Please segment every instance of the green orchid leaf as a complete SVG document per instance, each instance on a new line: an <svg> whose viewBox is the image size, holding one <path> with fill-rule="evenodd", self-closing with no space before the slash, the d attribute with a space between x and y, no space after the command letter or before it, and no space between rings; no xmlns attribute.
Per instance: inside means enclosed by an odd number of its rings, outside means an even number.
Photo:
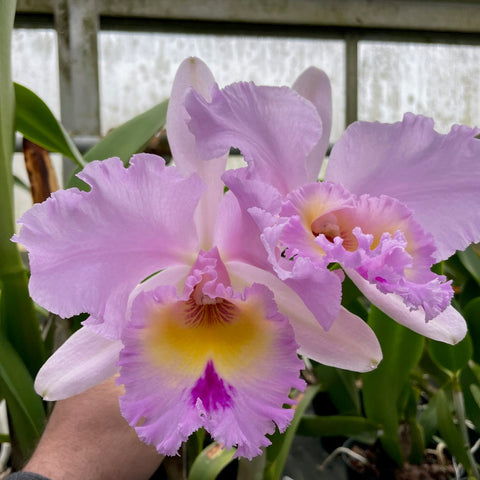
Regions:
<svg viewBox="0 0 480 480"><path fill-rule="evenodd" d="M445 343L432 340L429 340L428 345L428 351L435 363L442 368L451 372L454 373L459 371L467 365L473 354L473 349L471 340L468 334L462 341L455 345L450 345Z"/></svg>
<svg viewBox="0 0 480 480"><path fill-rule="evenodd" d="M222 448L218 443L212 443L203 450L197 457L193 463L188 476L188 480L214 480L218 475L227 465L233 461L233 455L237 452L235 448L227 450Z"/></svg>
<svg viewBox="0 0 480 480"><path fill-rule="evenodd" d="M467 416L479 432L480 430L480 381L473 371L470 365L461 370L459 377L460 386L463 393L466 413Z"/></svg>
<svg viewBox="0 0 480 480"><path fill-rule="evenodd" d="M418 421L422 428L424 435L424 440L426 444L430 443L432 441L433 437L438 431L438 427L437 414L435 406L432 402L429 402L420 412L418 416Z"/></svg>
<svg viewBox="0 0 480 480"><path fill-rule="evenodd" d="M472 358L477 364L480 363L480 298L475 298L466 305L463 310L463 314L468 326L469 335L471 339L472 343L473 351Z"/></svg>
<svg viewBox="0 0 480 480"><path fill-rule="evenodd" d="M10 59L11 55L11 34L15 12L16 2L11 0L0 1L0 206L0 287L2 294L0 301L0 328L29 369L31 375L34 376L44 359L43 346L33 305L28 293L26 273L16 244L12 243L10 239L14 233L12 160L14 141L15 93L11 77Z"/></svg>
<svg viewBox="0 0 480 480"><path fill-rule="evenodd" d="M342 436L353 437L367 432L369 433L376 432L381 427L376 423L371 421L363 417L342 415L321 416L313 415L306 415L300 420L297 432L298 435L319 437L326 436Z"/></svg>
<svg viewBox="0 0 480 480"><path fill-rule="evenodd" d="M480 284L480 258L472 244L466 250L457 252L458 257L463 265L468 271L476 281L479 286Z"/></svg>
<svg viewBox="0 0 480 480"><path fill-rule="evenodd" d="M15 128L25 137L31 141L50 151L59 153L73 160L78 166L83 167L85 162L73 141L59 121L55 117L46 104L33 92L24 86L15 83L16 108L15 123Z"/></svg>
<svg viewBox="0 0 480 480"><path fill-rule="evenodd" d="M339 413L343 415L360 415L361 411L359 394L356 384L357 375L355 373L348 371L319 364L315 364L314 371L316 378L320 379L322 390L326 391Z"/></svg>
<svg viewBox="0 0 480 480"><path fill-rule="evenodd" d="M374 331L381 345L384 358L377 368L373 371L362 375L364 405L366 416L369 420L382 426L383 434L380 438L384 449L400 466L403 462L403 457L399 439L398 432L401 416L399 405L401 394L406 384L410 374L421 358L424 342L423 337L396 323L378 309L372 305L369 317L369 324Z"/></svg>
<svg viewBox="0 0 480 480"><path fill-rule="evenodd" d="M471 469L470 461L460 432L455 424L447 399L445 392L440 389L431 400L436 405L438 425L440 435L447 445L449 450L456 458L467 470Z"/></svg>
<svg viewBox="0 0 480 480"><path fill-rule="evenodd" d="M301 397L295 409L295 415L290 425L284 433L282 434L277 431L270 437L272 444L266 450L266 464L264 474L264 480L279 480L282 474L292 443L306 408L309 406L315 396L320 390L320 385L309 386Z"/></svg>
<svg viewBox="0 0 480 480"><path fill-rule="evenodd" d="M147 111L133 118L121 125L111 131L84 155L85 161L90 162L96 160L103 160L112 157L119 157L126 165L134 154L142 151L151 139L165 126L168 100L166 100ZM67 184L67 188L74 187L85 190L87 187L85 183L73 175Z"/></svg>
<svg viewBox="0 0 480 480"><path fill-rule="evenodd" d="M6 399L8 410L11 420L12 430L23 457L26 459L32 452L43 430L45 419L45 415L41 398L34 392L32 378L17 353L0 330L0 396Z"/></svg>
<svg viewBox="0 0 480 480"><path fill-rule="evenodd" d="M2 275L2 295L0 301L0 324L9 341L20 356L27 367L33 379L45 360L45 354L43 341L41 335L40 328L33 302L29 296L28 285L28 277L23 267L20 271L9 274ZM16 248L16 244L12 245Z"/></svg>
<svg viewBox="0 0 480 480"><path fill-rule="evenodd" d="M411 418L408 423L410 438L410 447L409 462L413 464L420 464L423 462L426 443L425 440L425 434L421 424L415 418Z"/></svg>
<svg viewBox="0 0 480 480"><path fill-rule="evenodd" d="M470 386L470 390L473 398L476 404L480 407L480 388L478 385L472 384Z"/></svg>
<svg viewBox="0 0 480 480"><path fill-rule="evenodd" d="M14 185L28 192L30 192L30 186L25 183L22 179L15 175L13 175L13 177Z"/></svg>

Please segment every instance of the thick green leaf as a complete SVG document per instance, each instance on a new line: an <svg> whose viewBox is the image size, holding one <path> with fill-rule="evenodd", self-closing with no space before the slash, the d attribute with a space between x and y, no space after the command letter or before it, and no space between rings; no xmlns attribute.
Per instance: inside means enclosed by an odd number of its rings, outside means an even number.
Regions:
<svg viewBox="0 0 480 480"><path fill-rule="evenodd" d="M13 178L11 169L14 141L14 135L15 101L13 84L11 80L10 59L11 33L15 11L15 1L7 0L0 2L0 207L0 287L3 292L0 302L0 326L7 334L9 340L25 362L31 374L34 375L43 361L43 346L39 333L38 324L27 288L27 279L17 246L9 240L14 232L13 203Z"/></svg>
<svg viewBox="0 0 480 480"><path fill-rule="evenodd" d="M297 434L307 436L345 436L350 437L369 432L375 432L379 429L379 425L363 417L353 416L347 416L337 415L327 416L305 415L300 421L297 432Z"/></svg>
<svg viewBox="0 0 480 480"><path fill-rule="evenodd" d="M405 386L411 372L420 360L424 343L424 338L396 323L378 309L372 306L369 317L369 323L379 339L384 357L379 366L373 371L362 375L363 385L363 396L365 412L368 419L375 423L381 424L383 432L381 439L382 445L387 452L400 466L403 461L398 434L398 430L401 417L399 410L399 403L400 395Z"/></svg>
<svg viewBox="0 0 480 480"><path fill-rule="evenodd" d="M480 393L480 382L470 366L466 366L460 373L459 379L464 398L465 408L467 417L472 421L478 431L480 431L480 397L475 396L477 392Z"/></svg>
<svg viewBox="0 0 480 480"><path fill-rule="evenodd" d="M466 305L463 311L463 314L467 322L469 334L472 342L473 349L473 353L472 358L477 364L480 363L480 298L475 298Z"/></svg>
<svg viewBox="0 0 480 480"><path fill-rule="evenodd" d="M34 391L32 379L19 356L8 341L0 331L0 396L6 399L9 413L11 420L13 434L25 459L32 451L42 432L45 420L45 416L41 399Z"/></svg>
<svg viewBox="0 0 480 480"><path fill-rule="evenodd" d="M29 297L28 286L28 280L26 272L23 269L15 273L7 274L3 276L2 295L0 301L0 323L3 330L6 334L9 341L21 357L28 369L32 377L34 377L45 360L44 346L33 302Z"/></svg>
<svg viewBox="0 0 480 480"><path fill-rule="evenodd" d="M50 151L60 153L76 162L81 167L85 166L85 162L73 141L45 103L33 92L27 88L19 84L15 84L16 108L15 127L20 133L31 141Z"/></svg>
<svg viewBox="0 0 480 480"><path fill-rule="evenodd" d="M142 151L151 139L165 126L168 100L165 101L155 106L149 110L137 116L111 131L84 155L85 161L90 162L96 160L103 160L112 157L119 157L126 165L132 155ZM72 175L66 187L77 187L85 190L86 184L76 177Z"/></svg>
<svg viewBox="0 0 480 480"><path fill-rule="evenodd" d="M413 464L419 464L423 462L426 443L425 440L425 435L421 424L417 420L412 418L408 423L409 427L410 439L410 447L409 462Z"/></svg>
<svg viewBox="0 0 480 480"><path fill-rule="evenodd" d="M437 365L453 373L457 372L466 366L471 358L473 353L472 342L468 333L462 341L455 345L450 345L445 343L432 340L429 340L428 345L428 349L431 356Z"/></svg>
<svg viewBox="0 0 480 480"><path fill-rule="evenodd" d="M472 245L470 245L465 251L461 251L457 252L458 257L463 265L477 282L480 286L480 258Z"/></svg>
<svg viewBox="0 0 480 480"><path fill-rule="evenodd" d="M437 414L436 409L434 404L430 401L420 412L418 416L418 421L422 428L424 433L424 440L427 445L432 441L433 437L437 432L438 428Z"/></svg>
<svg viewBox="0 0 480 480"><path fill-rule="evenodd" d="M296 407L294 417L288 429L282 435L278 431L270 437L272 443L266 450L267 459L264 474L264 480L280 480L292 443L305 410L310 404L312 400L320 390L320 385L309 386L303 395Z"/></svg>
<svg viewBox="0 0 480 480"><path fill-rule="evenodd" d="M236 449L234 448L227 450L223 449L218 443L213 443L205 448L197 457L193 463L188 476L188 480L214 480L217 476L233 459Z"/></svg>
<svg viewBox="0 0 480 480"><path fill-rule="evenodd" d="M472 394L472 396L478 407L479 406L480 408L480 387L477 385L474 384L470 385L470 390Z"/></svg>
<svg viewBox="0 0 480 480"><path fill-rule="evenodd" d="M319 380L323 390L327 392L332 402L340 414L345 415L360 415L361 413L359 393L355 383L357 376L352 372L319 364L314 367L314 374Z"/></svg>
<svg viewBox="0 0 480 480"><path fill-rule="evenodd" d="M464 465L467 470L470 470L471 466L465 446L460 432L454 422L444 390L439 390L432 399L435 404L437 412L438 427L441 436L447 445L450 452L455 456L457 460Z"/></svg>
<svg viewBox="0 0 480 480"><path fill-rule="evenodd" d="M13 85L11 79L11 68L10 64L11 52L11 34L15 12L16 1L11 0L0 1L0 207L0 276L5 272L16 271L19 266L19 257L14 246L10 241L14 226L13 201L12 161L14 142L14 110L15 102Z"/></svg>

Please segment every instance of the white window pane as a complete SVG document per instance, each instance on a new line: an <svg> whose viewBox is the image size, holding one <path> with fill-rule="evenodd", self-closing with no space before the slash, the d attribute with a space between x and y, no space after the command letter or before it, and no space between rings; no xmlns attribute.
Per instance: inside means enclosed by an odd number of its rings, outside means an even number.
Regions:
<svg viewBox="0 0 480 480"><path fill-rule="evenodd" d="M359 118L364 120L390 122L400 120L406 111L435 118L436 129L446 133L454 123L461 123L473 126L480 125L480 95L478 86L480 82L480 47L451 45L406 44L378 42L359 42Z"/></svg>
<svg viewBox="0 0 480 480"><path fill-rule="evenodd" d="M32 90L45 101L45 102L58 119L60 116L59 74L58 61L57 36L55 30L35 29L14 29L12 37L12 76L14 81L27 87Z"/></svg>
<svg viewBox="0 0 480 480"><path fill-rule="evenodd" d="M57 36L55 30L39 29L14 29L12 36L12 77L14 81L23 85L34 91L48 106L57 118L60 118L60 104ZM15 218L19 218L32 204L30 193L15 185L14 195ZM29 183L22 153L15 153L13 163L13 173L28 185ZM51 154L59 180L61 184L61 156L57 154Z"/></svg>
<svg viewBox="0 0 480 480"><path fill-rule="evenodd" d="M147 33L101 32L99 38L101 116L103 133L143 111L169 96L175 72L182 60L190 56L197 56L207 63L221 87L239 80L254 81L258 84L279 85L291 85L298 75L309 66L314 65L325 70L332 80L334 103L334 122L332 138L337 139L344 127L345 118L344 45L343 41L323 40L201 35Z"/></svg>

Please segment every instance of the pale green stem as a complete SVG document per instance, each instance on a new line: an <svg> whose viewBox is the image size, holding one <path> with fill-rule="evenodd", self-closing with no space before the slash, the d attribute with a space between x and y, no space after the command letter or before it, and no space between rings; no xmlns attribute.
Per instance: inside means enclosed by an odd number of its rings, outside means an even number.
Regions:
<svg viewBox="0 0 480 480"><path fill-rule="evenodd" d="M453 394L453 403L464 446L471 464L471 471L468 473L475 478L480 479L478 468L473 454L470 445L466 423L465 406L463 393L458 382L458 377L454 383Z"/></svg>

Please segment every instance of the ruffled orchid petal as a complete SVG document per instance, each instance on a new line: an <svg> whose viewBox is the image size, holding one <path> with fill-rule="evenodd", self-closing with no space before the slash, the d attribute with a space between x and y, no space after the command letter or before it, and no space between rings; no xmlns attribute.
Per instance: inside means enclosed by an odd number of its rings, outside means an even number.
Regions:
<svg viewBox="0 0 480 480"><path fill-rule="evenodd" d="M406 114L402 122L391 124L360 122L352 124L333 148L325 176L326 180L340 183L354 194L389 195L404 203L414 214L415 219L425 231L433 234L438 251L434 254L437 260L446 259L458 249L463 249L472 242L480 241L480 190L477 185L480 172L480 140L473 138L480 130L463 126L454 126L448 134L442 135L434 131L432 120L424 117Z"/></svg>
<svg viewBox="0 0 480 480"><path fill-rule="evenodd" d="M19 221L22 225L20 234L13 239L23 244L29 252L31 272L30 292L34 300L49 310L65 317L87 311L100 322L105 322L109 337L117 338L125 319L125 311L128 295L135 286L149 275L168 266L188 262L197 245L196 231L192 227L194 210L204 189L203 183L196 175L185 179L172 167L165 167L163 159L154 155L140 154L133 157L129 168L125 168L120 160L115 158L89 164L78 176L92 187L89 192L81 192L75 189L55 192L50 199L32 208Z"/></svg>
<svg viewBox="0 0 480 480"><path fill-rule="evenodd" d="M183 61L176 74L173 85L167 113L167 131L169 143L175 164L184 177L196 172L207 184L207 189L200 199L195 215L195 224L199 238L200 248L207 249L212 246L212 235L217 209L223 195L224 184L221 180L221 173L225 170L228 153L221 155L217 158L212 158L207 161L198 158L195 146L195 138L187 127L188 114L184 106L184 99L187 92L192 88L207 101L211 101L211 91L215 83L214 77L208 68L200 59L191 57Z"/></svg>
<svg viewBox="0 0 480 480"><path fill-rule="evenodd" d="M187 300L177 296L174 287L160 287L152 292L144 292L137 297L132 307L132 321L125 330L123 339L125 346L120 355L120 376L117 382L125 385L125 394L120 400L122 413L144 441L155 445L160 454L174 455L192 432L203 426L218 441L226 448L238 445L237 455L251 458L261 453L261 448L271 443L264 435L275 432L275 423L283 432L291 420L294 410L282 408L285 403L292 403L288 396L291 387L303 389L304 383L298 376L303 363L298 359L292 330L285 317L278 313L271 293L265 286L255 285L246 289L243 295L233 293L232 288L222 288L218 283L216 290L223 295L214 299L203 289L205 285L199 282Z"/></svg>
<svg viewBox="0 0 480 480"><path fill-rule="evenodd" d="M374 333L362 319L341 308L338 316L329 330L325 331L297 293L280 280L273 274L253 266L238 262L226 262L233 288L238 289L250 284L252 278L266 286L273 292L280 312L286 316L293 328L300 353L318 362L335 367L362 372L374 370L382 358L381 347Z"/></svg>
<svg viewBox="0 0 480 480"><path fill-rule="evenodd" d="M373 285L363 278L360 274L353 270L347 270L346 273L364 295L381 310L388 315L394 320L408 328L424 336L435 340L454 345L460 341L465 337L467 330L466 322L462 316L451 306L449 306L434 318L427 322L425 320L425 314L422 309L412 310L407 307L401 297L393 293L386 294L381 292Z"/></svg>
<svg viewBox="0 0 480 480"><path fill-rule="evenodd" d="M221 155L232 146L237 147L241 150L248 165L249 176L271 184L283 194L307 181L305 157L318 141L321 135L321 122L317 112L312 104L292 90L285 87L259 87L251 83L235 83L222 90L213 89L211 104L193 90L187 95L185 105L191 117L189 128L196 138L196 145L204 159Z"/></svg>
<svg viewBox="0 0 480 480"><path fill-rule="evenodd" d="M300 75L293 85L292 88L305 98L314 104L321 119L322 127L322 136L307 158L307 181L317 181L329 144L332 122L332 95L330 82L328 76L321 70L314 67L310 67Z"/></svg>
<svg viewBox="0 0 480 480"><path fill-rule="evenodd" d="M118 370L117 363L119 354L123 346L119 340L113 341L100 336L87 327L82 327L71 336L47 361L39 371L35 380L35 389L46 401L54 401L64 399L80 393L112 377Z"/></svg>
<svg viewBox="0 0 480 480"><path fill-rule="evenodd" d="M446 282L446 277L435 274L429 270L420 273L421 281L419 282L409 280L409 272L412 268L413 260L406 250L407 244L405 237L401 232L396 232L393 237L388 233L383 234L377 246L372 249L373 235L363 234L359 228L355 228L353 232L358 241L358 248L353 252L349 252L342 247L342 238L336 237L333 243L326 239L324 235L319 235L315 241L324 250L326 259L334 259L345 268L349 269L354 268L364 278L377 287L381 293L394 293L403 299L406 306L413 310L422 308L427 321L435 317L450 305L453 294L451 282ZM411 276L415 276L415 271Z"/></svg>

